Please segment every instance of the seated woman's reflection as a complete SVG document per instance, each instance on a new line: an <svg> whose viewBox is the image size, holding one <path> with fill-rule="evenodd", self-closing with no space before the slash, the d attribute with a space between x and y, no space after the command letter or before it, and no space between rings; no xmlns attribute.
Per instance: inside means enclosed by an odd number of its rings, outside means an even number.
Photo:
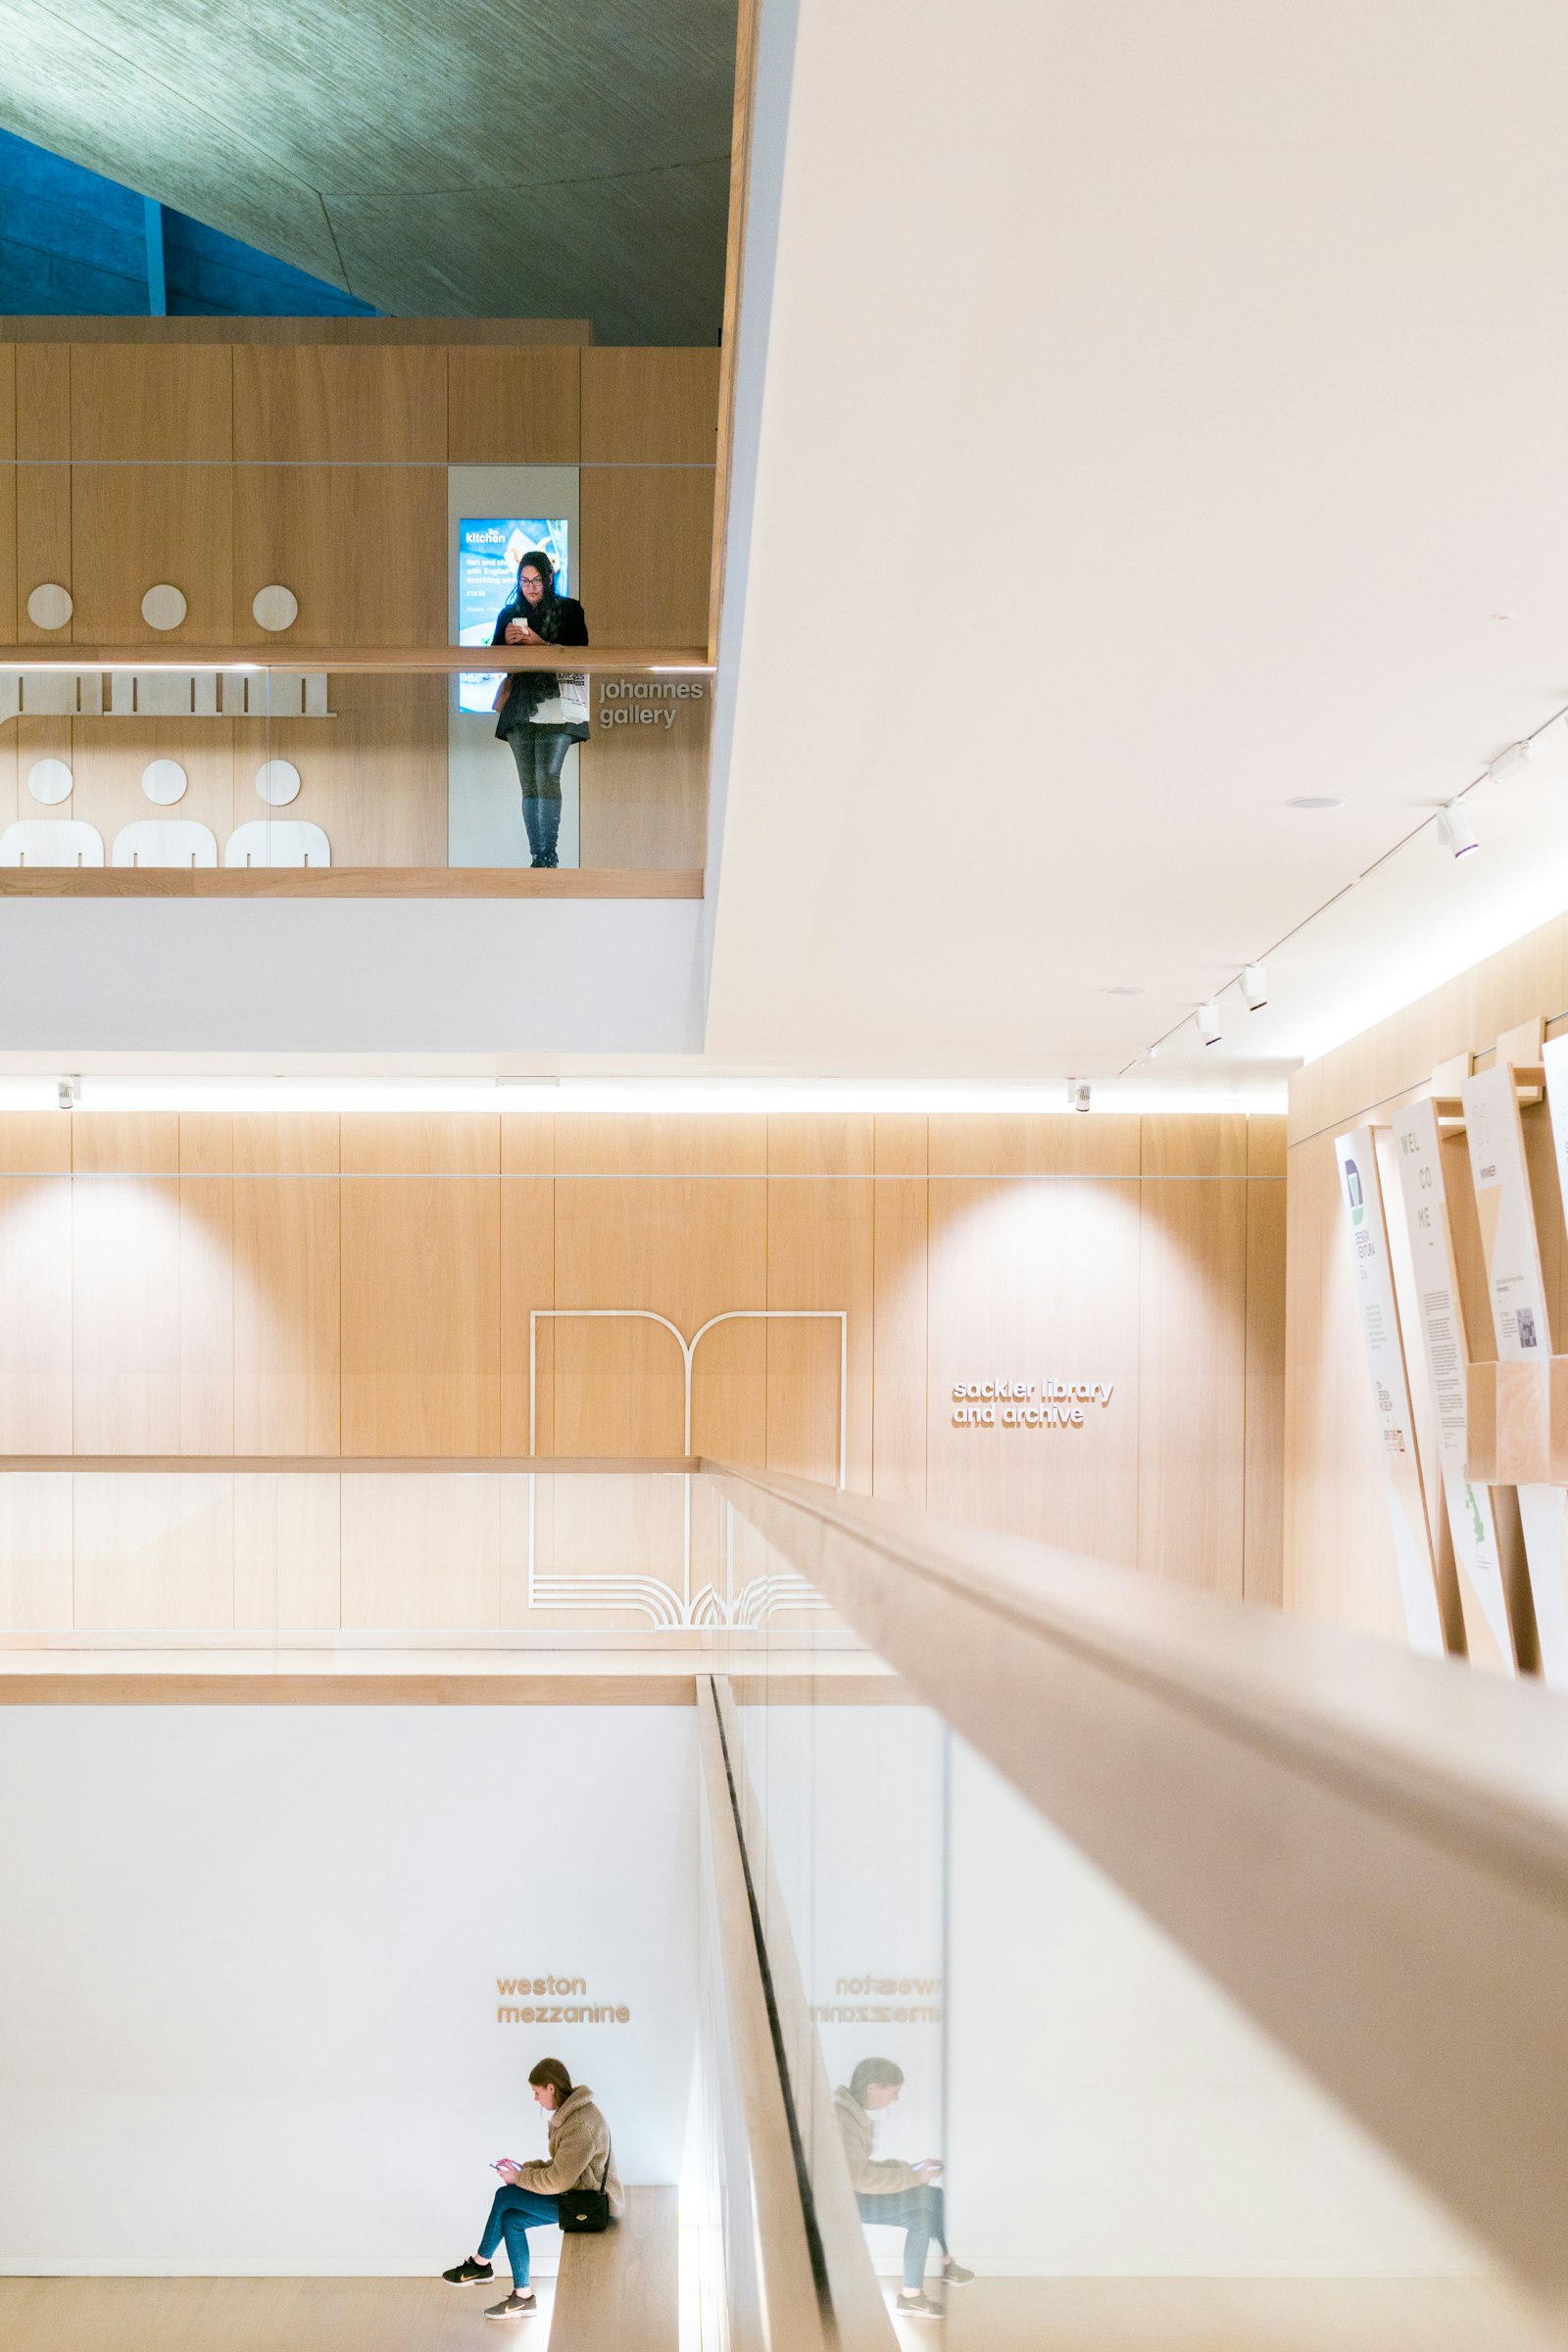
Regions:
<svg viewBox="0 0 1568 2352"><path fill-rule="evenodd" d="M905 2081L903 2070L891 2060L871 2056L858 2062L848 2084L835 2090L835 2106L851 2178L862 2221L906 2230L902 2283L897 2306L901 2314L940 2318L944 2305L925 2294L925 2271L930 2244L934 2238L944 2256L941 2278L950 2285L967 2282L975 2274L955 2262L945 2236L945 2196L936 2181L944 2167L935 2157L913 2164L873 2157L874 2117L897 2103Z"/></svg>

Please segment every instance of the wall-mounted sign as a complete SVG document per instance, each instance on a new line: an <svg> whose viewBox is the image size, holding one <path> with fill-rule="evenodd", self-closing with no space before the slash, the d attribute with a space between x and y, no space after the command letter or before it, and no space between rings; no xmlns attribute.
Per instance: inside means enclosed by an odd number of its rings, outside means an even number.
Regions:
<svg viewBox="0 0 1568 2352"><path fill-rule="evenodd" d="M1335 1148L1345 1204L1360 1320L1380 1437L1399 1585L1411 1647L1426 1654L1443 1655L1445 1648L1430 1530L1427 1518L1373 1133L1368 1125L1337 1138Z"/></svg>
<svg viewBox="0 0 1568 2352"><path fill-rule="evenodd" d="M1437 1415L1441 1468L1446 1513L1453 1544L1469 1656L1512 1671L1516 1663L1491 1492L1472 1485L1465 1474L1468 1450L1467 1346L1443 1173L1440 1132L1435 1104L1428 1097L1394 1114L1393 1132L1407 1229L1422 1348Z"/></svg>
<svg viewBox="0 0 1568 2352"><path fill-rule="evenodd" d="M1501 1060L1490 1070L1462 1081L1461 1097L1499 1361L1540 1365L1544 1380L1551 1347L1545 1294L1514 1072L1511 1063ZM1520 1516L1544 1678L1557 1687L1568 1687L1568 1490L1539 1483L1517 1488Z"/></svg>
<svg viewBox="0 0 1568 2352"><path fill-rule="evenodd" d="M497 2024L625 2024L631 2021L629 2006L583 1999L573 2001L544 1996L587 1995L586 1979L547 1977L497 1977L497 1993L507 1997L497 2007Z"/></svg>
<svg viewBox="0 0 1568 2352"><path fill-rule="evenodd" d="M595 723L601 729L635 726L672 729L683 706L707 700L707 685L703 679L622 679L601 676Z"/></svg>
<svg viewBox="0 0 1568 2352"><path fill-rule="evenodd" d="M1108 1408L1115 1383L1104 1381L1068 1381L1048 1377L1038 1381L997 1380L956 1382L952 1388L954 1425L963 1427L1054 1429L1084 1427L1092 1412Z"/></svg>

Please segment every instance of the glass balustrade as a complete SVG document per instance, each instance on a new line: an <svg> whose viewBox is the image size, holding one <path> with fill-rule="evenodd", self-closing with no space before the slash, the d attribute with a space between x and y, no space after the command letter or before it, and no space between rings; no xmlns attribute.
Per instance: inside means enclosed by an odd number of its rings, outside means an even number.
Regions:
<svg viewBox="0 0 1568 2352"><path fill-rule="evenodd" d="M585 669L474 671L396 662L326 667L247 665L183 668L168 662L113 671L56 666L0 673L0 887L59 886L62 873L115 872L120 890L192 891L299 890L331 889L312 878L349 868L371 893L376 873L423 874L429 888L453 889L464 874L478 894L527 870L542 874L692 876L704 865L712 673L689 660L616 665L614 655L588 651ZM519 722L500 737L495 702L511 694Z"/></svg>

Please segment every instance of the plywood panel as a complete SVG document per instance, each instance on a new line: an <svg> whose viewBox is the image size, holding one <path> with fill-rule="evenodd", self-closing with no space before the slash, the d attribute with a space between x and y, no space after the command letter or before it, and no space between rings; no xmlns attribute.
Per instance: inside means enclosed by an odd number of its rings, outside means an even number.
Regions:
<svg viewBox="0 0 1568 2352"><path fill-rule="evenodd" d="M997 1182L954 1180L930 1187L929 1417L928 1504L938 1515L1055 1543L1131 1565L1139 1554L1139 1298L1140 1188L1136 1181ZM1087 1410L1083 1427L1004 1429L954 1425L954 1385L1000 1380L1109 1381L1110 1403Z"/></svg>
<svg viewBox="0 0 1568 2352"><path fill-rule="evenodd" d="M1136 1116L1064 1113L1018 1116L936 1114L929 1119L930 1172L935 1176L1037 1175L1136 1176L1141 1168L1141 1120Z"/></svg>
<svg viewBox="0 0 1568 2352"><path fill-rule="evenodd" d="M555 1185L550 1177L505 1176L500 1189L501 1452L514 1456L527 1453L529 1446L529 1338L532 1313L556 1304ZM554 1330L544 1325L542 1356L546 1375L538 1395L536 1444L541 1454L554 1452ZM506 1119L503 1123L503 1165L522 1140L507 1131L524 1123Z"/></svg>
<svg viewBox="0 0 1568 2352"><path fill-rule="evenodd" d="M44 342L17 345L15 362L16 407L16 456L22 461L65 461L71 457L71 394L72 347L65 343Z"/></svg>
<svg viewBox="0 0 1568 2352"><path fill-rule="evenodd" d="M239 820L268 813L254 794L254 774L265 759L285 758L299 769L302 792L280 814L319 824L328 835L335 865L437 867L447 863L447 711L450 684L445 675L339 673L330 677L331 719L279 716L238 730L237 749Z"/></svg>
<svg viewBox="0 0 1568 2352"><path fill-rule="evenodd" d="M555 1120L555 1170L561 1175L763 1175L768 1168L768 1120L755 1115L587 1114L562 1113Z"/></svg>
<svg viewBox="0 0 1568 2352"><path fill-rule="evenodd" d="M32 1472L0 1475L0 1628L22 1633L67 1632L74 1626L74 1525L71 1474Z"/></svg>
<svg viewBox="0 0 1568 2352"><path fill-rule="evenodd" d="M157 644L175 654L181 639L207 646L230 643L233 602L233 476L222 466L74 466L71 471L74 635L76 641L104 645ZM142 596L155 584L172 584L187 598L187 616L176 631L156 631L141 616Z"/></svg>
<svg viewBox="0 0 1568 2352"><path fill-rule="evenodd" d="M1246 1428L1244 1520L1244 1595L1249 1600L1278 1606L1283 1602L1284 1575L1283 1475L1284 1461L1286 1188L1283 1178L1251 1180L1247 1187L1246 1352Z"/></svg>
<svg viewBox="0 0 1568 2352"><path fill-rule="evenodd" d="M1248 1186L1238 1181L1157 1181L1142 1186L1139 1287L1140 1340L1139 1565L1156 1574L1240 1598L1244 1589L1244 1489L1246 1454L1246 1300L1248 1254Z"/></svg>
<svg viewBox="0 0 1568 2352"><path fill-rule="evenodd" d="M179 1119L179 1386L180 1450L196 1454L220 1454L233 1451L235 1429L234 1207L232 1120L227 1116L185 1115Z"/></svg>
<svg viewBox="0 0 1568 2352"><path fill-rule="evenodd" d="M238 644L268 642L278 647L445 645L447 633L446 480L439 466L401 468L368 464L343 466L244 466L235 473L233 605L221 635ZM251 616L252 600L262 586L276 583L289 587L299 600L299 616L287 636L268 639Z"/></svg>
<svg viewBox="0 0 1568 2352"><path fill-rule="evenodd" d="M706 641L714 476L707 469L612 468L585 469L580 480L581 589L592 642L599 647L689 647Z"/></svg>
<svg viewBox="0 0 1568 2352"><path fill-rule="evenodd" d="M180 1450L180 1218L177 1122L172 1114L101 1116L77 1112L72 1121L76 1173L73 1186L73 1314L74 1430L75 1449L81 1452L172 1454Z"/></svg>
<svg viewBox="0 0 1568 2352"><path fill-rule="evenodd" d="M208 826L220 852L236 821L234 723L224 718L95 716L61 722L67 737L62 753L72 764L74 782L69 802L49 813L75 817L92 824L101 834L108 859L120 829L138 820L168 816ZM141 780L150 761L163 759L174 759L186 772L187 790L177 806L163 809L147 800ZM239 811L242 817L261 810L245 777L250 807Z"/></svg>
<svg viewBox="0 0 1568 2352"><path fill-rule="evenodd" d="M875 1121L874 1149L877 1179L873 1199L873 1435L872 1493L880 1497L923 1507L926 1499L928 1303L928 1247L927 1122L924 1117L879 1115Z"/></svg>
<svg viewBox="0 0 1568 2352"><path fill-rule="evenodd" d="M576 347L453 348L448 354L448 457L450 463L576 463L581 443L580 358Z"/></svg>
<svg viewBox="0 0 1568 2352"><path fill-rule="evenodd" d="M233 1480L225 1475L153 1472L138 1474L91 1473L74 1479L75 1561L74 1623L78 1629L230 1628L233 1623Z"/></svg>
<svg viewBox="0 0 1568 2352"><path fill-rule="evenodd" d="M234 1624L261 1633L289 1630L334 1630L341 1625L340 1567L340 1482L336 1474L240 1473L234 1477Z"/></svg>
<svg viewBox="0 0 1568 2352"><path fill-rule="evenodd" d="M178 347L87 345L73 348L71 356L71 454L75 460L195 462L227 462L233 454L231 354L227 345Z"/></svg>
<svg viewBox="0 0 1568 2352"><path fill-rule="evenodd" d="M237 1176L233 1183L234 1445L240 1454L334 1455L340 1441L339 1319L339 1186L334 1174Z"/></svg>
<svg viewBox="0 0 1568 2352"><path fill-rule="evenodd" d="M500 1448L500 1260L499 1122L494 1118L345 1118L342 1124L342 1443L345 1453L492 1454Z"/></svg>
<svg viewBox="0 0 1568 2352"><path fill-rule="evenodd" d="M46 631L33 624L25 609L32 589L47 583L74 589L72 530L72 471L64 463L20 464L15 476L16 526L15 580L17 643L58 646L71 644L74 631L70 621L62 630Z"/></svg>
<svg viewBox="0 0 1568 2352"><path fill-rule="evenodd" d="M1248 1120L1245 1114L1148 1114L1141 1119L1141 1165L1145 1177L1186 1180L1242 1177L1248 1170Z"/></svg>
<svg viewBox="0 0 1568 2352"><path fill-rule="evenodd" d="M24 1454L70 1452L73 1443L73 1260L71 1185L65 1176L7 1176L0 1177L0 1451ZM7 1157L21 1156L11 1136Z"/></svg>
<svg viewBox="0 0 1568 2352"><path fill-rule="evenodd" d="M385 464L419 462L440 466L447 458L447 356L442 350L411 346L360 349L338 346L241 346L233 350L234 456L240 461Z"/></svg>
<svg viewBox="0 0 1568 2352"><path fill-rule="evenodd" d="M874 1293L874 1182L868 1174L838 1177L770 1176L767 1188L767 1305L776 1317L782 1310L844 1311L848 1317L847 1484L853 1492L869 1493L872 1482L872 1308ZM767 1466L833 1483L838 1479L841 1334L836 1320L771 1320L767 1326ZM769 1119L769 1158L828 1155L836 1148L847 1160L871 1152L870 1119L821 1122L818 1134L805 1133L818 1122Z"/></svg>
<svg viewBox="0 0 1568 2352"><path fill-rule="evenodd" d="M345 1629L494 1628L500 1624L500 1480L480 1474L410 1478L368 1474L342 1481L341 1541L342 1622Z"/></svg>
<svg viewBox="0 0 1568 2352"><path fill-rule="evenodd" d="M581 863L586 867L636 866L669 871L704 866L707 853L708 806L707 786L712 708L708 698L663 703L606 700L604 677L595 680L597 722L593 736L579 754ZM655 711L657 724L604 725L608 710Z"/></svg>
<svg viewBox="0 0 1568 2352"><path fill-rule="evenodd" d="M594 346L581 351L582 406L582 455L584 463L712 466L716 463L720 360L718 349Z"/></svg>
<svg viewBox="0 0 1568 2352"><path fill-rule="evenodd" d="M665 1317L688 1342L712 1316L766 1306L767 1198L760 1181L584 1178L557 1178L556 1301L558 1308L635 1309ZM684 1362L676 1334L650 1320L614 1317L561 1321L551 1337L554 1448L560 1454L620 1453L666 1456L684 1446ZM760 1459L765 1424L765 1343L760 1326L748 1321L724 1324L703 1339L693 1359L693 1446L723 1457Z"/></svg>
<svg viewBox="0 0 1568 2352"><path fill-rule="evenodd" d="M0 623L9 634L6 641L16 643L17 469L15 465L16 447L16 354L14 346L0 346Z"/></svg>

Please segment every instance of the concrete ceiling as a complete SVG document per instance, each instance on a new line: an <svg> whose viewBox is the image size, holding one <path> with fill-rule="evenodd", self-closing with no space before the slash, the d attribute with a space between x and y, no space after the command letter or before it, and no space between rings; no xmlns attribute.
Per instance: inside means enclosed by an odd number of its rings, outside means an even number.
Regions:
<svg viewBox="0 0 1568 2352"><path fill-rule="evenodd" d="M721 317L734 71L736 0L469 0L462 9L392 0L301 0L282 10L241 0L0 0L0 124L398 315L592 318L600 341L691 344L715 341Z"/></svg>
<svg viewBox="0 0 1568 2352"><path fill-rule="evenodd" d="M1356 877L1568 697L1568 17L1554 0L1079 0L906 1L892 74L881 0L801 0L793 60L768 89L751 219L737 515L721 691L733 719L707 1032L712 1058L772 1068L1032 1081L1081 1072L1102 1081L1350 884L1349 894L1274 958L1274 1001L1207 1057L1190 1025L1160 1053L1159 1074L1277 1072L1568 902L1568 796L1560 753L1475 798L1484 853L1455 868L1428 833L1363 883ZM1315 816L1287 805L1311 794L1343 804Z"/></svg>

